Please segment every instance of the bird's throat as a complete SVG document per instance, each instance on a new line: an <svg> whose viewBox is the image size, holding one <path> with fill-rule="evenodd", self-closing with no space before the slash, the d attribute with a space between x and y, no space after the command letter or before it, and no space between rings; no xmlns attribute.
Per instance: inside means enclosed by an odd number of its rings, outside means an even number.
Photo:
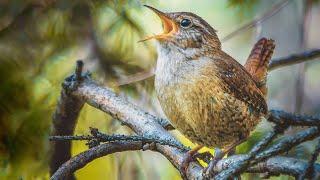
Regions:
<svg viewBox="0 0 320 180"><path fill-rule="evenodd" d="M178 51L174 49L162 47L160 44L158 47L158 54L156 70L156 78L159 80L167 80L172 79L174 74L184 62L186 58L183 54Z"/></svg>

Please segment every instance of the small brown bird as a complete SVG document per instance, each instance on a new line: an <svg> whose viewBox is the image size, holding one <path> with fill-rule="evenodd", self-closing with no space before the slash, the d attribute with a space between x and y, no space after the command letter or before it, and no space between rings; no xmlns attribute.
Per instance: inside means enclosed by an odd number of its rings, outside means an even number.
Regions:
<svg viewBox="0 0 320 180"><path fill-rule="evenodd" d="M214 29L205 21L200 17L192 13L186 12L182 12L164 13L150 6L146 6L156 13L162 21L164 32L161 34L149 37L144 40L156 39L158 43L158 56L155 81L155 87L159 101L166 115L170 120L173 126L193 142L200 146L188 152L190 156L199 150L202 146L221 148L228 151L245 140L260 121L261 118L267 114L266 91L267 93L265 84L268 64L274 49L274 41L263 38L254 47L244 67L221 49L221 43Z"/></svg>

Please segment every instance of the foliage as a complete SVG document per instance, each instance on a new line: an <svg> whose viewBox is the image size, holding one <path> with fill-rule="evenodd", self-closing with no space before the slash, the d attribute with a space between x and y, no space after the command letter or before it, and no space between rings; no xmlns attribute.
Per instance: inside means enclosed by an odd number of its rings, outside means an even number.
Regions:
<svg viewBox="0 0 320 180"><path fill-rule="evenodd" d="M0 18L1 26L0 33L0 72L2 76L1 81L1 97L0 116L1 130L0 138L1 164L0 177L21 178L48 176L47 169L49 148L47 139L50 131L51 115L55 107L62 80L72 69L73 62L78 58L86 58L98 65L91 70L99 74L103 73L108 78L115 80L123 74L133 73L149 66L140 67L141 61L131 65L129 61L136 56L132 50L133 41L137 41L143 33L142 29L131 15L140 9L139 4L129 1L123 1L119 3L112 1L24 1L5 1L1 3ZM104 115L100 116L98 112L92 111L90 107L86 107L80 118L77 132L83 131L84 127L101 125L106 127L106 130L111 130L113 121ZM75 153L84 148L83 144L75 144ZM112 165L115 161L105 160L103 162ZM93 123L94 119L98 122Z"/></svg>

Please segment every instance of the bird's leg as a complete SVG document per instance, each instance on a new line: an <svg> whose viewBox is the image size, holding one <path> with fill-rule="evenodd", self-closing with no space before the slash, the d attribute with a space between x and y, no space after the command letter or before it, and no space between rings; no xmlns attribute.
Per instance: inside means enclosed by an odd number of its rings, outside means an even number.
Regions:
<svg viewBox="0 0 320 180"><path fill-rule="evenodd" d="M218 161L222 159L225 156L226 152L221 150L222 149L216 148L215 149L214 156L212 160L210 161L209 165L205 168L204 168L203 172L203 176L207 178L213 177L214 173L214 168Z"/></svg>
<svg viewBox="0 0 320 180"><path fill-rule="evenodd" d="M227 156L234 154L235 150L235 147L245 141L247 139L242 139L238 141L235 141L237 142L231 144L231 145L226 148L222 150L218 148L215 149L215 152L214 157L210 162L207 168L205 168L203 172L203 176L208 178L213 177L214 173L214 168L219 160L220 160L227 154L229 155Z"/></svg>
<svg viewBox="0 0 320 180"><path fill-rule="evenodd" d="M181 164L180 171L184 177L185 177L187 169L189 165L189 163L193 161L194 160L193 157L203 146L204 145L197 145L196 147L188 151L184 157L182 162Z"/></svg>

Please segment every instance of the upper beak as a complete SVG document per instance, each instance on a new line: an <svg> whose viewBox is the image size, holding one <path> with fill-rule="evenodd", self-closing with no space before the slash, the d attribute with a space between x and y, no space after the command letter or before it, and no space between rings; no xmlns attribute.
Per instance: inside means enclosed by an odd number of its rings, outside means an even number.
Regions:
<svg viewBox="0 0 320 180"><path fill-rule="evenodd" d="M143 5L146 7L150 9L157 14L160 18L162 22L163 28L163 33L161 34L156 35L147 37L145 39L138 41L141 42L148 40L153 39L153 38L159 40L168 40L172 35L178 31L178 27L176 23L165 13L158 10L150 6L146 5Z"/></svg>

